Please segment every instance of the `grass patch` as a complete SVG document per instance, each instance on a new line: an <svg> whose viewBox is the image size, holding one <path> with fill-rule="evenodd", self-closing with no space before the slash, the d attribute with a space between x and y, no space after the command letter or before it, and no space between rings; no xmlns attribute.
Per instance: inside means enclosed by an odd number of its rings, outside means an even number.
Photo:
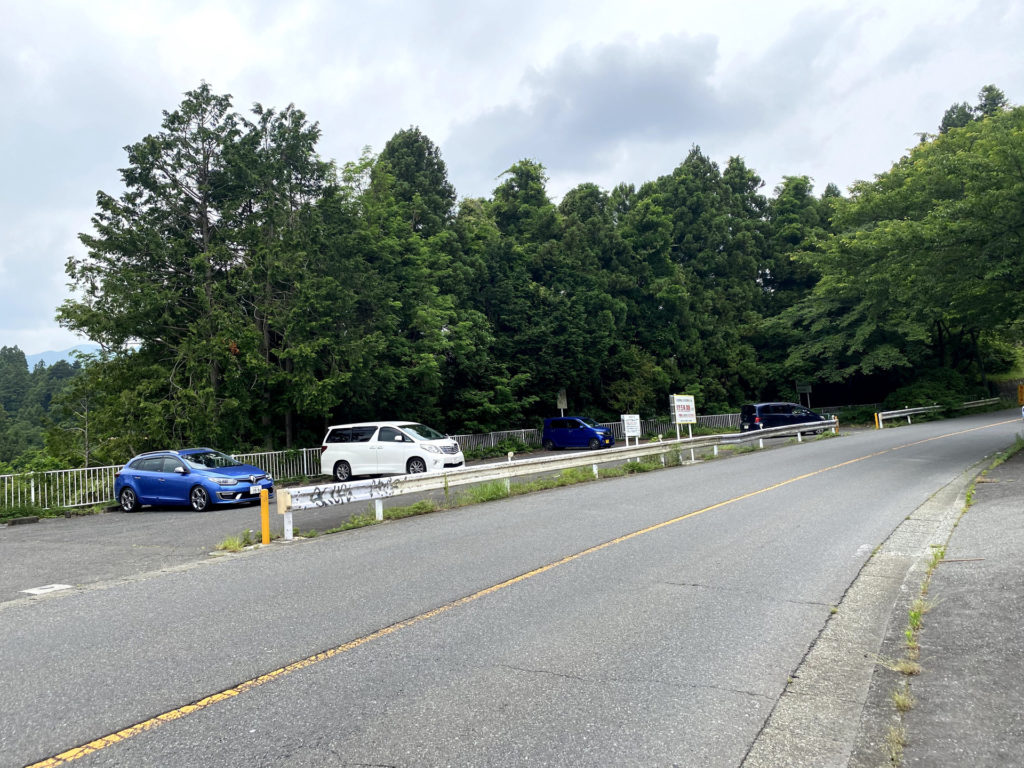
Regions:
<svg viewBox="0 0 1024 768"><path fill-rule="evenodd" d="M85 507L63 508L54 508L46 509L30 504L18 504L0 507L0 522L26 517L51 518L94 515L105 511L105 506L99 505Z"/></svg>
<svg viewBox="0 0 1024 768"><path fill-rule="evenodd" d="M383 515L385 520L395 520L413 516L427 514L440 511L442 507L438 503L429 499L420 501L408 506L385 509Z"/></svg>
<svg viewBox="0 0 1024 768"><path fill-rule="evenodd" d="M215 549L219 551L238 552L254 544L253 531L248 529L238 536L232 536L228 537L216 545Z"/></svg>
<svg viewBox="0 0 1024 768"><path fill-rule="evenodd" d="M511 495L509 489L504 480L498 480L471 486L457 495L457 505L463 505L477 504L506 498Z"/></svg>
<svg viewBox="0 0 1024 768"><path fill-rule="evenodd" d="M906 729L901 725L893 725L889 727L886 737L885 744L886 755L890 764L894 766L898 766L902 764L903 753L906 743Z"/></svg>
<svg viewBox="0 0 1024 768"><path fill-rule="evenodd" d="M912 709L916 703L910 690L908 685L904 684L901 688L897 688L892 692L890 697L893 704L897 711L902 714Z"/></svg>
<svg viewBox="0 0 1024 768"><path fill-rule="evenodd" d="M914 660L909 658L891 659L879 658L878 663L887 669L908 676L915 676L921 672L921 665Z"/></svg>

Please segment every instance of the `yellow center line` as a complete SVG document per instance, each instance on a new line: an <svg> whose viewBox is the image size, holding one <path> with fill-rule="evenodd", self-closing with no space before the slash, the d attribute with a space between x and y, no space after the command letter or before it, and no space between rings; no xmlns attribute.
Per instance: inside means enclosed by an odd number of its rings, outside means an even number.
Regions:
<svg viewBox="0 0 1024 768"><path fill-rule="evenodd" d="M30 765L25 768L54 768L86 756L169 722L179 719L244 693L259 686L352 650L378 639L427 620L612 546L647 534L689 519L815 476L905 448L1018 421L1013 419L936 436L879 451L797 476L670 519L618 537L567 556L405 620L400 621L354 640L287 665L201 699L191 704L176 708L136 724L70 749L44 760Z"/></svg>

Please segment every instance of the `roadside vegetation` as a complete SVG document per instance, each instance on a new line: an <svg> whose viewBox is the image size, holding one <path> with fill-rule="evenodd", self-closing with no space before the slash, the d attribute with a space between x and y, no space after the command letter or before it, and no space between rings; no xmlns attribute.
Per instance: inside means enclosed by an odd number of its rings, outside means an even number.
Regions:
<svg viewBox="0 0 1024 768"><path fill-rule="evenodd" d="M691 393L701 413L733 413L746 401L797 398L795 381L812 384L816 403L952 404L991 395L995 380L1023 370L1016 330L1024 305L1018 193L1023 115L995 85L982 87L975 107L961 104L890 169L868 169L846 194L832 184L816 190L808 176L787 176L771 191L738 155L718 163L696 146L653 180L606 189L584 182L552 200L543 163L525 159L493 172L499 179L489 197L459 200L438 146L416 127L401 129L379 150L333 164L318 156L321 127L296 107L235 110L230 97L203 83L166 112L160 129L127 147L120 190L101 193L66 268L73 295L58 310L59 322L102 348L74 362L29 368L20 348L0 347L0 472L118 464L144 450L200 444L238 452L318 445L325 423L396 417L416 419L452 434L535 428L565 390L571 411L608 421L622 413L665 414L669 393ZM845 423L868 423L867 413L841 414ZM478 457L506 454L512 445L481 452Z"/></svg>

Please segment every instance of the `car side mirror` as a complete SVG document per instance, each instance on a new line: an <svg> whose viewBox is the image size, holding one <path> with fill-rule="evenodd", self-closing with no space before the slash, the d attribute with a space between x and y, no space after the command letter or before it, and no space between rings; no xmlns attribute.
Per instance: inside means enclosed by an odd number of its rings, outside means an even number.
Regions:
<svg viewBox="0 0 1024 768"><path fill-rule="evenodd" d="M188 473L188 471L185 467L178 465L180 466L175 467L174 472L174 473L181 474L183 475Z"/></svg>
<svg viewBox="0 0 1024 768"><path fill-rule="evenodd" d="M393 439L394 441L399 442L403 442L403 437L400 435L396 435Z"/></svg>

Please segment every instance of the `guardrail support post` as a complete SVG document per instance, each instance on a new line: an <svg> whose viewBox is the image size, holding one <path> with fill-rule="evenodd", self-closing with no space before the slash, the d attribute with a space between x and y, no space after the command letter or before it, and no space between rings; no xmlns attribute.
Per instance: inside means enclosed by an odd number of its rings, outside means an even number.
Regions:
<svg viewBox="0 0 1024 768"><path fill-rule="evenodd" d="M798 443L802 443L802 432L798 432L797 435Z"/></svg>
<svg viewBox="0 0 1024 768"><path fill-rule="evenodd" d="M759 437L759 449L763 449L764 448L763 437Z"/></svg>
<svg viewBox="0 0 1024 768"><path fill-rule="evenodd" d="M375 513L375 519L378 521L383 521L383 505L381 499L374 499Z"/></svg>
<svg viewBox="0 0 1024 768"><path fill-rule="evenodd" d="M288 541L293 541L292 506L292 500L290 491L282 489L278 489L276 493L276 504L277 512L283 516L283 540Z"/></svg>
<svg viewBox="0 0 1024 768"><path fill-rule="evenodd" d="M595 478L595 479L599 478L599 473L598 466L596 463L592 465L593 474Z"/></svg>

